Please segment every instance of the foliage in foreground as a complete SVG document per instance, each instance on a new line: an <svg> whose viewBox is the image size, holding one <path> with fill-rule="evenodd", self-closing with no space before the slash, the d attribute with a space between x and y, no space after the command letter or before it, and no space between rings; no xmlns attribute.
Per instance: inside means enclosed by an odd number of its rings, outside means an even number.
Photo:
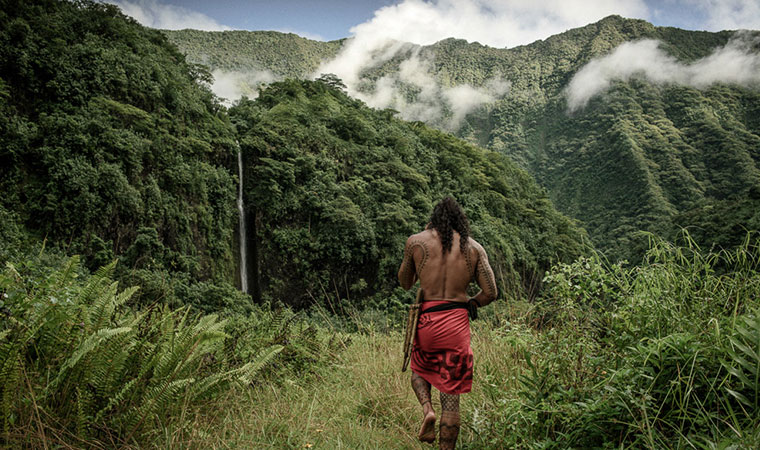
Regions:
<svg viewBox="0 0 760 450"><path fill-rule="evenodd" d="M124 306L137 288L121 289L110 279L115 263L101 269L93 275L86 275L75 256L55 270L48 270L28 261L15 265L9 264L0 277L0 420L3 441L7 443L35 442L42 445L50 442L70 445L88 441L91 445L143 445L170 429L182 429L188 426L185 414L218 397L232 387L254 385L283 371L302 375L315 369L340 341L323 342L315 328L306 326L287 310L271 312L260 310L248 317L239 315L223 320L215 315L197 315L188 307L172 310L167 307L154 307L140 311Z"/></svg>
<svg viewBox="0 0 760 450"><path fill-rule="evenodd" d="M760 269L760 242L747 239L742 247L717 253L700 251L686 234L683 248L654 239L644 265L627 269L620 264L608 265L595 258L585 258L568 265L559 265L546 276L550 288L544 299L514 323L502 325L503 331L519 330L522 322L538 328L534 338L521 345L525 365L517 392L500 391L507 379L491 386L493 403L485 409L487 418L482 421L484 444L549 448L605 448L634 447L663 448L724 448L733 443L755 448L760 441L757 431L760 423Z"/></svg>

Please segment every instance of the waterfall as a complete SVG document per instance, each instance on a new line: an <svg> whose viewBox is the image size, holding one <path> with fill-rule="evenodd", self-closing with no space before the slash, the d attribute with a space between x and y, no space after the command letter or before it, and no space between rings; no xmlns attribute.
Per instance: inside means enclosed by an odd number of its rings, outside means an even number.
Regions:
<svg viewBox="0 0 760 450"><path fill-rule="evenodd" d="M238 162L239 183L237 204L239 212L239 235L240 257L240 267L241 289L244 293L248 293L247 251L246 238L246 218L243 197L243 174L242 153L239 146L237 154Z"/></svg>

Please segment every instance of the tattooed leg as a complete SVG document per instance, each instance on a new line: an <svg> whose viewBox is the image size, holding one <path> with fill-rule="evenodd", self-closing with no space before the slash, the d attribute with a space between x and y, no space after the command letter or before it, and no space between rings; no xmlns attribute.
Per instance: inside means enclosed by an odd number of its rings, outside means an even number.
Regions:
<svg viewBox="0 0 760 450"><path fill-rule="evenodd" d="M435 425L436 417L431 402L430 383L416 373L412 373L411 381L413 389L419 401L423 408L423 421L418 436L418 440L425 442L435 442Z"/></svg>
<svg viewBox="0 0 760 450"><path fill-rule="evenodd" d="M452 395L441 392L440 395L442 414L439 433L439 445L442 450L454 449L455 448L460 428L459 401L459 395Z"/></svg>

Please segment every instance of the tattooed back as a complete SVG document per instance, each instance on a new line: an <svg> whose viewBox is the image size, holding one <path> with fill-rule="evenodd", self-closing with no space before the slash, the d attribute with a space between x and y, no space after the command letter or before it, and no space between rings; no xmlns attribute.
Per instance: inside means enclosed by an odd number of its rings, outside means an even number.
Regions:
<svg viewBox="0 0 760 450"><path fill-rule="evenodd" d="M425 300L442 300L466 302L468 299L466 290L473 278L481 286L481 292L475 297L481 307L496 298L495 280L485 252L480 244L470 237L463 252L460 245L460 234L454 232L451 250L444 253L438 231L434 229L427 229L409 237L406 244L403 262L399 272L399 279L403 287L409 289L419 278Z"/></svg>

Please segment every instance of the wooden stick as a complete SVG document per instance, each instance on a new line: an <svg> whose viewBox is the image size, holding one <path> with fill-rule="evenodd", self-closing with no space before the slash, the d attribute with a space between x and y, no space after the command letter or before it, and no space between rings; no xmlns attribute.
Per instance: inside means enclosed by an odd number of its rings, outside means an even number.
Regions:
<svg viewBox="0 0 760 450"><path fill-rule="evenodd" d="M407 323L403 349L403 357L402 372L406 371L411 357L411 351L416 333L417 323L419 318L420 306L420 301L422 297L422 289L420 288L417 292L415 302L414 304L410 305L407 319Z"/></svg>

